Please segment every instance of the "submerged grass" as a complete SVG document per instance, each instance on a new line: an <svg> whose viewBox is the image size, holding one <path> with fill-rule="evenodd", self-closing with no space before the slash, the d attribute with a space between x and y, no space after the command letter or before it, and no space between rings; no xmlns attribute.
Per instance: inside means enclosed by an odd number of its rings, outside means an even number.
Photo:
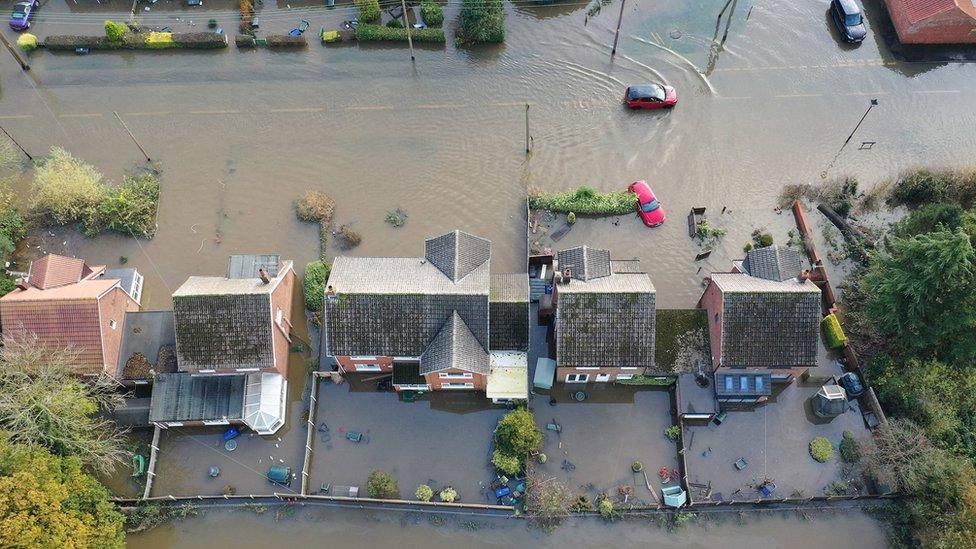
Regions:
<svg viewBox="0 0 976 549"><path fill-rule="evenodd" d="M574 213L578 215L620 215L634 212L636 201L636 195L628 191L601 193L588 186L582 186L574 191L550 194L537 189L531 190L529 194L529 205L531 209L546 210L561 213Z"/></svg>

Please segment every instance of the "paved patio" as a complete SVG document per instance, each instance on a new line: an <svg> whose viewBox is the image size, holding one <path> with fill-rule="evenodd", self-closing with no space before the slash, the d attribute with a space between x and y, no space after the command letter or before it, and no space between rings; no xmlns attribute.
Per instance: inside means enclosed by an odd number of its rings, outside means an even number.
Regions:
<svg viewBox="0 0 976 549"><path fill-rule="evenodd" d="M711 422L708 426L687 426L684 430L689 482L711 486L711 501L724 501L760 498L755 485L768 478L777 485L773 497L807 497L824 495L824 488L836 480L850 480L843 477L843 467L837 447L845 430L851 430L857 438L863 440L869 436L856 401L851 400L847 412L830 420L818 418L811 412L810 399L822 384L820 380L803 383L798 380L779 391L767 405L752 411L730 411L720 427ZM810 440L823 435L836 447L833 459L825 463L819 463L810 457L808 447ZM694 487L689 494L696 502L705 500L701 491ZM732 464L742 457L749 464L741 472ZM837 372L817 372L823 376Z"/></svg>
<svg viewBox="0 0 976 549"><path fill-rule="evenodd" d="M361 496L366 496L366 481L370 472L379 468L389 472L397 479L403 499L414 499L414 492L419 484L429 484L436 492L449 485L457 490L462 501L472 503L495 503L494 499L487 497L487 485L493 478L493 470L489 467L491 439L498 420L507 410L503 407L494 406L481 394L469 392L451 392L430 393L412 402L403 402L397 393L375 391L376 382L363 382L347 375L347 382L337 386L323 379L319 384L316 425L327 424L329 435L317 431L313 447L309 492L315 494L323 484L359 486ZM363 441L356 443L347 440L344 434L350 431L363 433Z"/></svg>

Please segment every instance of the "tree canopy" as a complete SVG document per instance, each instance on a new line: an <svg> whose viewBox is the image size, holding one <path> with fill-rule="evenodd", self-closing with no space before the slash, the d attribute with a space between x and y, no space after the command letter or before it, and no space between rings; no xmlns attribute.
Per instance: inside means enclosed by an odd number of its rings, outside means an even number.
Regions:
<svg viewBox="0 0 976 549"><path fill-rule="evenodd" d="M500 43L505 41L504 10L501 0L463 0L457 33L460 41L470 43Z"/></svg>
<svg viewBox="0 0 976 549"><path fill-rule="evenodd" d="M4 547L43 548L111 548L124 546L123 517L109 500L109 493L94 477L82 471L82 462L74 457L60 457L39 446L29 446L10 442L7 433L0 433L0 542Z"/></svg>
<svg viewBox="0 0 976 549"><path fill-rule="evenodd" d="M521 408L508 413L500 420L495 433L495 441L497 449L507 455L523 457L532 452L540 449L543 441L543 435L536 425L533 413L527 409Z"/></svg>

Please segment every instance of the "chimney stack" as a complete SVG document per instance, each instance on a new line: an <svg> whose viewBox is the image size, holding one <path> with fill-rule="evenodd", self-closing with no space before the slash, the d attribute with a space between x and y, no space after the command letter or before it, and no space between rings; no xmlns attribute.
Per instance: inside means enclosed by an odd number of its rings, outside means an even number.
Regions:
<svg viewBox="0 0 976 549"><path fill-rule="evenodd" d="M568 284L572 279L572 269L569 267L567 267L563 269L562 276L562 280L563 284Z"/></svg>
<svg viewBox="0 0 976 549"><path fill-rule="evenodd" d="M25 291L28 289L28 285L26 280L22 278L21 278L17 280L17 286L20 290Z"/></svg>
<svg viewBox="0 0 976 549"><path fill-rule="evenodd" d="M336 293L333 286L328 284L326 292L327 296L334 296L337 294Z"/></svg>
<svg viewBox="0 0 976 549"><path fill-rule="evenodd" d="M811 274L810 270L806 269L802 270L797 277L798 281L801 283L811 279Z"/></svg>
<svg viewBox="0 0 976 549"><path fill-rule="evenodd" d="M270 283L270 279L265 269L264 268L260 268L258 272L260 278L263 284L268 284Z"/></svg>

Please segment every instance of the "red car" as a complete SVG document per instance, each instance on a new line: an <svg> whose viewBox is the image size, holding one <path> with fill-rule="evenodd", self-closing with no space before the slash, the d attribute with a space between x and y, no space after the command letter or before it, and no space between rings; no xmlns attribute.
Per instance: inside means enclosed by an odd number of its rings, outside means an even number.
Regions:
<svg viewBox="0 0 976 549"><path fill-rule="evenodd" d="M659 84L628 86L624 99L627 106L632 109L653 109L670 108L677 104L678 99L676 90L673 87Z"/></svg>
<svg viewBox="0 0 976 549"><path fill-rule="evenodd" d="M644 180L640 180L629 185L628 190L637 195L638 202L636 208L638 213L645 225L649 227L655 227L663 224L666 218L665 211L649 186Z"/></svg>

